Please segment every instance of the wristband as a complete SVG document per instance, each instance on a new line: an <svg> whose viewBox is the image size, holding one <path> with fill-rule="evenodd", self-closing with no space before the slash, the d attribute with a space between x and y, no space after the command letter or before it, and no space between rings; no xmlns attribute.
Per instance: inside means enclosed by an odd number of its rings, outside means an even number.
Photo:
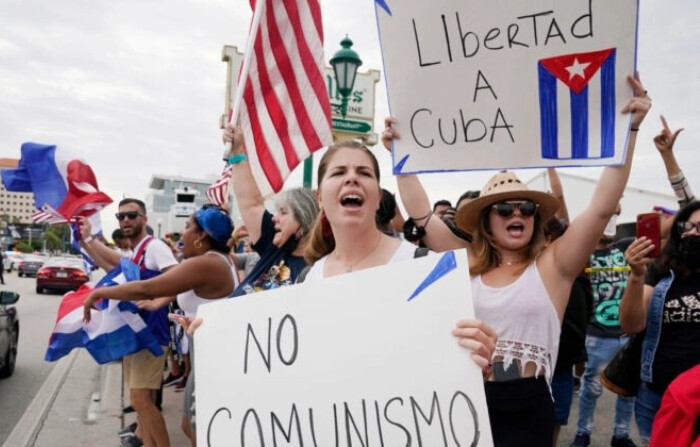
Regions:
<svg viewBox="0 0 700 447"><path fill-rule="evenodd" d="M83 238L83 242L86 244L88 244L95 239L93 237L92 235L87 236L89 237Z"/></svg>
<svg viewBox="0 0 700 447"><path fill-rule="evenodd" d="M630 130L631 132L635 132L639 131L639 128L637 128L631 127Z"/></svg>
<svg viewBox="0 0 700 447"><path fill-rule="evenodd" d="M233 165L247 160L247 156L244 154L237 154L228 158L228 163L229 165Z"/></svg>

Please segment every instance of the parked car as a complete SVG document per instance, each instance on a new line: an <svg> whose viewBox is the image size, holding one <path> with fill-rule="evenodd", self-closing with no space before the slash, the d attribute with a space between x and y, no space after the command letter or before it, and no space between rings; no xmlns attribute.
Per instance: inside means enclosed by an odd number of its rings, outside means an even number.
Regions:
<svg viewBox="0 0 700 447"><path fill-rule="evenodd" d="M9 273L16 269L19 263L23 258L23 254L21 253L13 252L5 252L3 256L3 262L4 270Z"/></svg>
<svg viewBox="0 0 700 447"><path fill-rule="evenodd" d="M0 292L0 378L5 378L11 376L14 372L17 353L19 334L19 321L17 311L13 305L18 301L19 297L17 293L6 291Z"/></svg>
<svg viewBox="0 0 700 447"><path fill-rule="evenodd" d="M36 292L40 295L45 289L72 290L76 290L83 284L89 281L89 274L82 259L68 258L50 258L39 270L36 277Z"/></svg>
<svg viewBox="0 0 700 447"><path fill-rule="evenodd" d="M26 276L35 276L44 263L45 259L43 257L34 255L25 255L22 261L19 262L17 266L18 275L19 277Z"/></svg>

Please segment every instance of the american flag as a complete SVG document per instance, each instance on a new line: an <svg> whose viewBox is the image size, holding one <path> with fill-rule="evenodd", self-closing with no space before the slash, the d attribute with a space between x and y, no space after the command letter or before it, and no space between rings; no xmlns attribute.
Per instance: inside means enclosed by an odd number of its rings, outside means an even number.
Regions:
<svg viewBox="0 0 700 447"><path fill-rule="evenodd" d="M323 51L323 33L319 0L256 0L250 0L255 11L244 62L239 79L239 90L240 100L236 100L232 116L232 123L238 121L244 132L249 162L260 191L265 198L282 189L284 181L295 167L313 152L332 143L329 95L323 77L324 60Z"/></svg>
<svg viewBox="0 0 700 447"><path fill-rule="evenodd" d="M228 164L224 169L219 179L207 188L206 195L210 202L219 206L224 206L228 205L229 199L228 186L229 188L229 181L231 177L231 172L232 166Z"/></svg>

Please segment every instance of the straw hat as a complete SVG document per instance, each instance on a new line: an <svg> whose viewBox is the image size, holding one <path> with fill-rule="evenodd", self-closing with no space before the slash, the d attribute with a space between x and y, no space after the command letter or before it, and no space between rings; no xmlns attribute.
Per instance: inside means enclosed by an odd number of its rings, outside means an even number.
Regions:
<svg viewBox="0 0 700 447"><path fill-rule="evenodd" d="M530 200L539 205L538 211L542 222L546 222L556 212L560 205L558 199L548 193L528 189L512 172L502 171L494 175L486 184L482 190L479 198L473 200L462 207L457 212L456 221L459 227L471 234L475 232L478 226L479 216L482 210L496 203L507 200Z"/></svg>

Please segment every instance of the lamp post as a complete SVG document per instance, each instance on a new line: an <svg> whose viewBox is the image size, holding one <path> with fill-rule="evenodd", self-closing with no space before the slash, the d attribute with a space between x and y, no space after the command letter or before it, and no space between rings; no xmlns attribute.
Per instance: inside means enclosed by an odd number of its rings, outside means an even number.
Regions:
<svg viewBox="0 0 700 447"><path fill-rule="evenodd" d="M341 95L341 104L339 107L342 117L345 119L347 112L348 99L353 90L356 74L358 69L362 62L357 53L351 49L353 42L346 36L340 43L342 48L330 59L330 63L333 68L338 93ZM312 180L313 160L311 155L304 160L303 185L306 188L312 188Z"/></svg>
<svg viewBox="0 0 700 447"><path fill-rule="evenodd" d="M330 62L333 68L338 91L341 96L341 100L340 111L343 118L345 118L347 113L348 98L352 94L357 71L362 62L357 53L351 49L353 43L347 36L340 42L342 49L336 52Z"/></svg>

